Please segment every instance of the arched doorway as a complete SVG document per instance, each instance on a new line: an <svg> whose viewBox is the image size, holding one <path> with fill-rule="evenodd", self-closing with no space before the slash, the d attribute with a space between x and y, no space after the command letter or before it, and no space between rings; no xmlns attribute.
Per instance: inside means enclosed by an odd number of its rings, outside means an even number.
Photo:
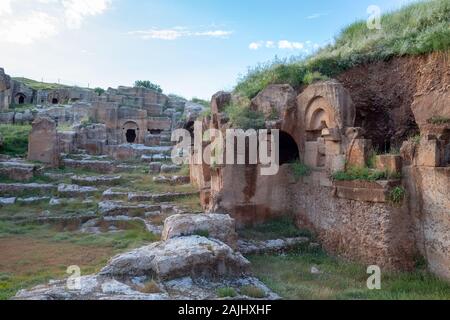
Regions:
<svg viewBox="0 0 450 320"><path fill-rule="evenodd" d="M136 130L132 129L127 129L126 132L126 141L129 143L135 143L137 137Z"/></svg>
<svg viewBox="0 0 450 320"><path fill-rule="evenodd" d="M300 155L299 151L298 146L293 137L288 133L283 131L279 131L279 165L290 163L300 160Z"/></svg>
<svg viewBox="0 0 450 320"><path fill-rule="evenodd" d="M139 141L139 131L140 131L139 127L137 123L132 121L131 121L124 123L123 127L124 141L126 141L126 143L132 143L130 144L138 143Z"/></svg>
<svg viewBox="0 0 450 320"><path fill-rule="evenodd" d="M52 104L58 104L59 102L57 98L53 98L52 100Z"/></svg>
<svg viewBox="0 0 450 320"><path fill-rule="evenodd" d="M26 98L26 96L22 93L18 93L15 98L15 103L20 105L25 104Z"/></svg>

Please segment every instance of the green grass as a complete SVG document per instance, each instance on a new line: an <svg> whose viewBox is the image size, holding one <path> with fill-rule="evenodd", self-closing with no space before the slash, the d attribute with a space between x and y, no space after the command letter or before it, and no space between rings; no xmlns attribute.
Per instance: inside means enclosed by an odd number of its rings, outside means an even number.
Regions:
<svg viewBox="0 0 450 320"><path fill-rule="evenodd" d="M3 138L3 146L0 150L0 153L15 156L25 156L28 151L28 137L31 130L31 125L12 125L0 124L0 134Z"/></svg>
<svg viewBox="0 0 450 320"><path fill-rule="evenodd" d="M266 297L266 293L261 288L254 286L245 286L239 289L241 294L251 298L262 299Z"/></svg>
<svg viewBox="0 0 450 320"><path fill-rule="evenodd" d="M329 256L320 250L308 250L302 249L283 256L276 255L254 256L248 257L252 264L252 269L255 275L259 278L275 292L285 299L300 300L351 300L355 299L374 300L388 300L439 299L446 300L450 299L450 284L435 277L423 268L419 268L413 272L382 272L381 290L371 290L367 289L366 283L369 276L365 266ZM311 267L317 267L322 274L311 274Z"/></svg>
<svg viewBox="0 0 450 320"><path fill-rule="evenodd" d="M339 171L333 174L332 176L335 181L353 181L357 180L364 181L374 181L383 180L391 178L396 178L396 176L384 171L380 171L372 169L365 167L364 168L358 167L351 167L344 171Z"/></svg>
<svg viewBox="0 0 450 320"><path fill-rule="evenodd" d="M53 83L49 83L41 82L34 80L26 78L20 77L15 77L12 79L22 83L31 88L35 90L52 90L66 88L69 86Z"/></svg>
<svg viewBox="0 0 450 320"><path fill-rule="evenodd" d="M311 174L311 169L302 162L301 161L297 161L293 163L292 162L291 166L294 177L298 180L303 177L307 176Z"/></svg>
<svg viewBox="0 0 450 320"><path fill-rule="evenodd" d="M310 231L298 229L295 225L293 219L289 217L282 217L284 218L275 219L266 223L257 225L252 227L249 227L238 230L239 236L244 239L255 240L269 240L282 238L303 237L301 236L312 238L313 236Z"/></svg>
<svg viewBox="0 0 450 320"><path fill-rule="evenodd" d="M402 202L406 196L406 191L403 187L397 186L399 187L396 187L390 191L389 196L390 201L395 204L399 204L402 203Z"/></svg>
<svg viewBox="0 0 450 320"><path fill-rule="evenodd" d="M313 55L305 59L295 57L288 60L275 59L274 61L259 65L248 70L247 74L242 77L235 88L235 92L243 96L251 99L269 84L279 83L277 84L287 83L296 88L325 77L333 77L346 70L355 66L376 61L385 60L395 56L414 55L419 55L437 51L447 51L450 47L450 2L446 0L431 0L408 5L396 11L383 15L381 21L382 30L368 30L365 21L358 21L344 28L336 37L334 43L323 48Z"/></svg>
<svg viewBox="0 0 450 320"><path fill-rule="evenodd" d="M236 290L234 288L228 287L223 287L225 288L221 288L217 289L217 294L219 298L232 298L237 296Z"/></svg>
<svg viewBox="0 0 450 320"><path fill-rule="evenodd" d="M136 221L128 222L125 229L116 233L92 234L86 234L75 232L59 232L58 227L49 225L29 224L20 225L10 222L0 221L0 241L8 241L8 239L23 239L23 241L31 240L42 245L42 250L54 250L54 248L67 248L64 254L67 261L62 265L47 264L41 261L38 265L30 265L33 261L19 260L14 264L15 268L33 269L28 271L0 273L0 300L8 299L16 294L18 290L46 283L50 280L63 278L67 276L66 271L67 266L80 261L84 255L90 252L91 257L80 266L83 275L93 274L101 269L112 255L136 248L159 240L158 237L148 232L143 224ZM28 258L41 260L40 254L37 252ZM70 248L77 248L77 254L73 256ZM58 259L55 254L51 255L52 259ZM11 269L11 261L7 269ZM6 267L1 262L0 267ZM97 256L99 251L101 255Z"/></svg>
<svg viewBox="0 0 450 320"><path fill-rule="evenodd" d="M428 123L437 125L450 124L450 118L441 116L437 116L430 118L428 121Z"/></svg>

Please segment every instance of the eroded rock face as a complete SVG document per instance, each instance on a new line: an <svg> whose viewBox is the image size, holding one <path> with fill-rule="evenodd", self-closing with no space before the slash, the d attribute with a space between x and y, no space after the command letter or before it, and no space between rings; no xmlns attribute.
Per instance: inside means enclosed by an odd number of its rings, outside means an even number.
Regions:
<svg viewBox="0 0 450 320"><path fill-rule="evenodd" d="M235 252L227 245L217 240L213 240L198 236L189 236L170 239L165 242L159 242L112 258L108 264L100 273L101 275L116 276L153 276L159 279L169 280L185 276L213 278L219 276L240 276L248 271L250 263L240 254Z"/></svg>
<svg viewBox="0 0 450 320"><path fill-rule="evenodd" d="M232 98L230 93L222 91L221 91L219 92L218 92L212 96L211 105L211 112L215 114L223 112L225 107L231 102L231 98Z"/></svg>
<svg viewBox="0 0 450 320"><path fill-rule="evenodd" d="M277 84L275 85L270 85L258 94L252 101L252 108L259 111L264 113L267 118L281 118L284 113L288 110L296 107L296 92L290 85L284 84Z"/></svg>
<svg viewBox="0 0 450 320"><path fill-rule="evenodd" d="M235 221L229 215L217 214L177 214L166 219L164 226L162 237L163 241L177 237L193 235L201 233L207 234L209 238L217 239L236 249L238 235L235 231Z"/></svg>
<svg viewBox="0 0 450 320"><path fill-rule="evenodd" d="M126 280L118 280L113 278L95 275L81 277L79 289L71 290L67 289L67 282L63 280L59 281L52 281L47 285L38 286L30 290L20 290L12 300L146 300L150 301L161 300L203 300L220 299L217 295L217 289L227 287L233 288L238 294L237 299L252 299L239 291L243 287L250 286L258 288L265 295L264 300L277 300L281 298L260 281L253 277L244 277L233 279L226 279L215 281L203 279L194 279L190 277L184 277L164 282L155 283L155 293L143 293L146 283L150 280L145 277L137 277Z"/></svg>
<svg viewBox="0 0 450 320"><path fill-rule="evenodd" d="M0 68L0 110L6 110L8 109L11 102L11 78L7 75L5 73L3 68Z"/></svg>

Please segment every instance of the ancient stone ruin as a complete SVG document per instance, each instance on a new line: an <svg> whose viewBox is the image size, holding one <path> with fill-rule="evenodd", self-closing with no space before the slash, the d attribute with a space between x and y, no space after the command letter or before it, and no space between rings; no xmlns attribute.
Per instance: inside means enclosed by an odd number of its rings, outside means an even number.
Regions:
<svg viewBox="0 0 450 320"><path fill-rule="evenodd" d="M266 128L280 130L280 171L272 177L259 174L263 165L221 165L191 164L191 181L200 190L203 207L208 211L229 213L240 227L262 223L277 217L294 216L298 227L311 229L318 233L322 243L328 251L352 260L393 269L412 269L418 254L424 256L431 271L443 278L450 279L450 244L448 240L450 203L450 127L449 123L434 124L429 120L436 116L449 115L448 77L443 76L450 68L442 55L433 62L447 67L438 75L424 72L417 81L421 84L426 77L445 79L437 88L417 88L420 94L413 93L411 110L415 120L403 130L416 131L419 138L401 140L401 151L376 155L374 151L387 140L395 144L397 136L386 137L381 140L371 128L377 126L368 117L362 122L362 105L360 99L361 90L352 92L350 79L343 78L346 85L338 80L319 81L298 91L287 85L270 85L251 101L251 108L266 115ZM240 99L221 92L212 98L212 116L204 126L224 131L230 126L223 112L230 99ZM349 172L353 168L363 168L371 160L373 168L372 172L384 173L383 177L375 179L339 179L339 174ZM293 163L301 165L304 170L298 177L293 173ZM403 121L396 117L391 121ZM398 191L399 199L394 197Z"/></svg>

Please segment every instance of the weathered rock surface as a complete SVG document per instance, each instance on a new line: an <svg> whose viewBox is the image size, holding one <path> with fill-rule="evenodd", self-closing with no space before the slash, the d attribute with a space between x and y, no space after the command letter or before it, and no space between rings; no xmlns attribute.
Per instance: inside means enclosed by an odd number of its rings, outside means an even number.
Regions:
<svg viewBox="0 0 450 320"><path fill-rule="evenodd" d="M4 183L0 183L0 194L2 195L9 194L16 195L19 193L27 192L44 195L52 192L56 191L57 187L52 184L45 184L31 183L27 184L17 183L8 184Z"/></svg>
<svg viewBox="0 0 450 320"><path fill-rule="evenodd" d="M252 299L243 295L239 290L244 287L251 286L259 289L266 295L264 300L277 300L281 298L274 293L260 281L253 277L243 277L232 279L213 280L184 277L163 282L156 283L159 292L153 293L143 293L145 285L149 280L147 277L137 277L125 280L118 280L113 278L96 275L89 275L80 278L80 285L79 289L71 290L67 289L67 281L63 280L57 281L52 281L46 285L41 285L29 290L20 290L12 300L146 300L150 301L161 300L209 300L220 299L217 295L217 289L227 287L234 288L238 295L235 299Z"/></svg>
<svg viewBox="0 0 450 320"><path fill-rule="evenodd" d="M200 233L204 233L208 235L208 238L213 238L221 241L233 248L236 248L238 235L235 231L235 221L229 215L217 214L179 214L168 217L165 221L162 237L163 241L177 237L193 235Z"/></svg>
<svg viewBox="0 0 450 320"><path fill-rule="evenodd" d="M181 166L175 165L169 165L165 164L163 165L162 165L160 170L162 174L163 173L173 173L179 171L181 168Z"/></svg>
<svg viewBox="0 0 450 320"><path fill-rule="evenodd" d="M249 262L240 254L235 252L227 245L217 240L213 240L198 236L173 238L165 242L159 242L112 258L108 264L100 273L101 275L116 276L153 276L159 279L168 280L186 276L210 278L220 276L240 276L248 272Z"/></svg>
<svg viewBox="0 0 450 320"><path fill-rule="evenodd" d="M112 188L105 190L102 195L102 199L103 201L112 200L116 200L120 201L127 200L128 196L128 192L123 191L114 189L115 188Z"/></svg>
<svg viewBox="0 0 450 320"><path fill-rule="evenodd" d="M285 84L274 84L267 87L256 96L252 101L252 108L259 111L264 113L267 118L281 118L284 112L289 109L296 107L296 100L297 94L295 90L289 85Z"/></svg>
<svg viewBox="0 0 450 320"><path fill-rule="evenodd" d="M60 154L58 137L55 120L45 117L38 117L33 123L31 132L29 136L28 153L28 160L37 161L47 164L47 165L57 167L60 163Z"/></svg>
<svg viewBox="0 0 450 320"><path fill-rule="evenodd" d="M75 176L71 179L73 184L84 186L112 186L116 185L120 183L122 178L121 176Z"/></svg>
<svg viewBox="0 0 450 320"><path fill-rule="evenodd" d="M153 178L153 181L156 183L162 184L179 185L189 184L190 182L190 177L188 176L174 176L170 177L164 176L158 176Z"/></svg>
<svg viewBox="0 0 450 320"><path fill-rule="evenodd" d="M0 175L7 177L7 178L22 181L26 181L32 179L37 168L37 166L35 165L17 161L7 161L3 162L0 162Z"/></svg>
<svg viewBox="0 0 450 320"><path fill-rule="evenodd" d="M255 254L278 253L289 250L299 245L308 243L310 238L302 237L296 237L298 238L293 238L270 240L263 241L251 240L238 240L237 243L238 247L238 251L246 255Z"/></svg>
<svg viewBox="0 0 450 320"><path fill-rule="evenodd" d="M121 201L103 201L98 204L98 209L100 214L106 216L115 216L119 215L136 216L145 216L145 212L160 211L161 207L157 205L147 204L129 204L125 202Z"/></svg>
<svg viewBox="0 0 450 320"><path fill-rule="evenodd" d="M218 92L212 96L211 105L211 110L213 114L215 114L223 112L225 107L231 102L231 94L227 92L221 91L219 92Z"/></svg>
<svg viewBox="0 0 450 320"><path fill-rule="evenodd" d="M197 195L199 194L198 192L186 193L172 193L156 194L145 192L136 192L134 193L129 193L128 197L128 201L131 202L144 202L148 201L161 202L167 202L186 197Z"/></svg>
<svg viewBox="0 0 450 320"><path fill-rule="evenodd" d="M77 198L78 197L85 197L93 195L100 190L94 187L86 187L75 185L60 184L58 187L58 192L60 196L65 197Z"/></svg>
<svg viewBox="0 0 450 320"><path fill-rule="evenodd" d="M99 160L80 160L68 159L64 159L63 162L65 167L77 169L81 169L88 170L101 173L103 174L108 173L112 173L114 170L114 166L113 162L109 161Z"/></svg>

